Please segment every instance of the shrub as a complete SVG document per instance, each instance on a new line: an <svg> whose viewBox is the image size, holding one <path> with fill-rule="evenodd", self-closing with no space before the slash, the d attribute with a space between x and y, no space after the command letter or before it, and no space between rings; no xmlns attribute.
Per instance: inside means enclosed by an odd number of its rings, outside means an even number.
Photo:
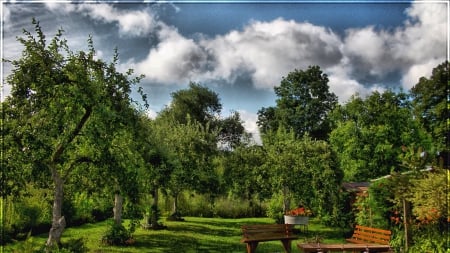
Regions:
<svg viewBox="0 0 450 253"><path fill-rule="evenodd" d="M283 199L281 195L279 194L275 194L269 202L268 205L267 212L267 216L275 220L277 222L276 223L280 224L284 223L283 203Z"/></svg>
<svg viewBox="0 0 450 253"><path fill-rule="evenodd" d="M256 205L250 206L250 202L246 200L227 198L220 198L215 201L214 210L214 215L223 218L237 218L252 217L259 216L262 212L262 206Z"/></svg>
<svg viewBox="0 0 450 253"><path fill-rule="evenodd" d="M108 229L104 235L102 237L102 243L103 243L107 245L129 245L134 243L134 241L130 232L121 224L112 223L114 224L110 225L109 225Z"/></svg>

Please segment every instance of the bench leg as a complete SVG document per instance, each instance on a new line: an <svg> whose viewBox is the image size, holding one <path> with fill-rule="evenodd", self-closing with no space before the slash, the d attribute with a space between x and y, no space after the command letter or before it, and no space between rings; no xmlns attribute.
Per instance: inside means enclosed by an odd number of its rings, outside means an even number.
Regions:
<svg viewBox="0 0 450 253"><path fill-rule="evenodd" d="M291 240L281 240L281 241L283 245L283 247L286 253L290 253L291 251Z"/></svg>
<svg viewBox="0 0 450 253"><path fill-rule="evenodd" d="M255 253L256 251L257 245L258 247L258 242L248 242L247 245L247 253Z"/></svg>

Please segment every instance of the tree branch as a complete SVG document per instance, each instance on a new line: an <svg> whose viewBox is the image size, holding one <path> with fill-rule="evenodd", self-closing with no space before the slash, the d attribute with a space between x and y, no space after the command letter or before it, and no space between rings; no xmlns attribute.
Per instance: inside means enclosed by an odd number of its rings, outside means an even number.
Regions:
<svg viewBox="0 0 450 253"><path fill-rule="evenodd" d="M58 144L58 145L55 151L52 156L51 160L52 162L56 162L60 157L66 148L68 144L70 144L74 139L81 131L83 127L89 118L92 112L92 107L90 106L86 108L85 107L85 112L83 116L80 120L77 125L69 135L66 141L62 141L62 143Z"/></svg>

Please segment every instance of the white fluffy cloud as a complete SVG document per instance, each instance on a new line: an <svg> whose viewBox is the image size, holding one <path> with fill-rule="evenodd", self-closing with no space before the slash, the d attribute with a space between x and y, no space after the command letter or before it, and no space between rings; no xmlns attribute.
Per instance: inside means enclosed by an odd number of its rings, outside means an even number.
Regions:
<svg viewBox="0 0 450 253"><path fill-rule="evenodd" d="M413 3L406 13L409 17L402 26L392 30L382 30L372 26L347 30L342 38L329 29L308 23L300 23L280 18L268 22L252 21L240 30L235 30L212 38L204 37L194 40L183 36L173 27L166 25L161 26L158 35L160 40L159 44L150 49L145 60L131 63L138 70L154 81L165 83L185 82L189 80L204 82L210 80L220 80L235 84L236 80L243 77L252 81L255 88L270 88L279 84L281 78L294 69L303 69L310 65L318 65L329 75L330 89L338 95L342 103L355 93L366 94L375 89L380 90L388 81L389 75L400 73L402 85L406 90L412 87L420 77L431 73L432 68L446 59L447 17L445 4L433 3Z"/></svg>
<svg viewBox="0 0 450 253"><path fill-rule="evenodd" d="M150 50L145 60L138 62L127 62L127 65L132 65L135 69L154 81L165 83L182 82L189 80L199 81L214 80L224 80L233 84L238 78L248 75L256 88L270 88L278 84L283 76L295 68L305 68L309 65L331 66L338 63L341 57L340 49L341 45L339 37L331 31L324 28L307 23L297 23L293 21L288 21L280 18L269 22L263 22L255 21L249 24L241 31L230 31L229 33L211 38L201 38L195 41L184 37L173 27L165 25L158 31L159 44Z"/></svg>
<svg viewBox="0 0 450 253"><path fill-rule="evenodd" d="M152 14L151 9L147 8L140 10L120 10L109 4L88 3L76 4L62 3L55 1L45 2L49 10L68 13L77 11L84 14L92 19L108 23L117 23L120 35L131 36L143 36L147 35L157 27L158 23Z"/></svg>
<svg viewBox="0 0 450 253"><path fill-rule="evenodd" d="M366 94L374 89L381 89L394 75L406 91L413 86L421 76L428 76L431 72L432 68L446 59L448 50L448 20L447 5L443 3L413 3L405 12L407 18L402 26L385 30L373 26L349 29L342 35L337 35L330 29L305 22L298 22L281 18L270 21L252 21L239 30L232 30L227 33L213 37L198 35L194 38L184 36L174 27L159 20L150 7L139 10L118 8L114 5L104 4L64 4L49 1L45 3L49 10L60 13L78 12L97 22L116 24L121 37L141 37L156 36L156 44L150 44L143 58L130 59L121 66L125 69L132 68L137 72L145 74L149 80L164 84L185 83L192 81L205 83L212 81L228 82L234 85L239 85L240 80L250 80L256 88L269 89L279 84L281 78L294 69L303 69L311 65L319 65L329 77L331 90L339 96L341 102L346 101L354 93ZM10 41L4 40L8 54L16 49L8 47ZM5 20L9 19L10 9L4 8Z"/></svg>
<svg viewBox="0 0 450 253"><path fill-rule="evenodd" d="M253 140L254 140L256 144L262 144L262 142L260 134L259 129L256 123L257 121L257 117L258 117L256 113L252 113L244 110L240 110L238 111L240 115L242 120L244 121L243 125L246 131L247 132L252 134Z"/></svg>

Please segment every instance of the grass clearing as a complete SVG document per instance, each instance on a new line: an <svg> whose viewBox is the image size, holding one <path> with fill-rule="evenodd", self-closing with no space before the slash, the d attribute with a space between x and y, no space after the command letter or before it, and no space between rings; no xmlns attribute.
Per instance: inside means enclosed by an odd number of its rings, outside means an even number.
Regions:
<svg viewBox="0 0 450 253"><path fill-rule="evenodd" d="M139 227L134 234L135 244L122 247L101 245L100 240L107 227L107 221L91 224L87 224L77 227L67 228L64 232L62 242L71 239L84 238L89 252L98 253L114 253L118 252L133 253L150 252L148 253L182 252L245 252L245 244L241 243L242 234L240 227L245 224L270 224L275 222L269 218L253 218L233 219L211 218L185 217L185 222L179 222L163 221L167 229L154 231L152 230L146 230ZM292 247L294 252L298 252L296 244L305 240L317 236L324 238L323 242L331 243L336 242L343 242L344 236L344 232L336 228L329 228L319 224L314 218L310 223L308 232L299 234L300 239L293 241ZM257 251L261 253L266 252L283 252L280 241L272 241L260 243ZM25 242L19 242L7 245L3 248L3 252L20 252L24 247ZM45 244L47 234L43 234L32 237L32 243L37 248Z"/></svg>

